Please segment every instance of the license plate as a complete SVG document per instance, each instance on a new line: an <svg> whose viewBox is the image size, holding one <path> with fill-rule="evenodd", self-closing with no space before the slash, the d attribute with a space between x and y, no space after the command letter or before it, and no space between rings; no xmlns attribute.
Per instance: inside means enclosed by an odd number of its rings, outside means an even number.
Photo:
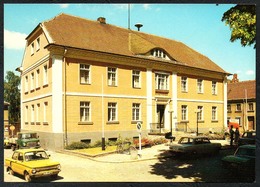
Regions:
<svg viewBox="0 0 260 187"><path fill-rule="evenodd" d="M47 175L51 174L51 172L44 172L45 175Z"/></svg>

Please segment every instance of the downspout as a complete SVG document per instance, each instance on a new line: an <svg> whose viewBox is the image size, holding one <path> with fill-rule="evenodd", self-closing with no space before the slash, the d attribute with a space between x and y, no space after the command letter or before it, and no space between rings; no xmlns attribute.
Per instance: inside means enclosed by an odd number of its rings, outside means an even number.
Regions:
<svg viewBox="0 0 260 187"><path fill-rule="evenodd" d="M64 145L66 146L68 145L68 141L67 128L67 107L66 92L66 58L65 56L67 52L67 50L65 47L64 51L64 55L63 53L64 58L63 63L64 61L64 73L63 71L64 79L64 96L63 98L64 102L63 100L64 106L63 114L64 120L63 118L64 124L64 134L65 132Z"/></svg>

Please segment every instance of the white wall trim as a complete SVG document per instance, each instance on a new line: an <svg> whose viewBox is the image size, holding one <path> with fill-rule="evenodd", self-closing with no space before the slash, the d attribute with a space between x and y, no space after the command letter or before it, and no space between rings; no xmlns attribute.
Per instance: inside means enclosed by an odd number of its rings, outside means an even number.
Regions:
<svg viewBox="0 0 260 187"><path fill-rule="evenodd" d="M208 103L215 103L222 104L225 102L220 100L219 101L215 100L203 100L189 99L177 99L177 101L192 102Z"/></svg>
<svg viewBox="0 0 260 187"><path fill-rule="evenodd" d="M53 55L52 58L52 75L53 73L52 80L52 94L53 92L52 99L52 129L53 133L62 133L63 131L63 92L62 88L63 84L63 76L62 72L63 56L55 55Z"/></svg>
<svg viewBox="0 0 260 187"><path fill-rule="evenodd" d="M41 99L52 96L52 93L46 93L48 94L43 94L35 97L31 97L30 99L21 100L22 103L31 102L32 101Z"/></svg>
<svg viewBox="0 0 260 187"><path fill-rule="evenodd" d="M23 70L22 74L24 75L25 74L35 69L37 68L35 67L37 67L44 63L49 59L50 55L49 54L45 56L32 65L27 68L28 69Z"/></svg>
<svg viewBox="0 0 260 187"><path fill-rule="evenodd" d="M154 122L153 121L152 111L153 107L152 105L153 99L152 94L153 92L152 87L153 83L152 74L153 76L152 71L152 69L147 69L146 78L146 85L147 89L146 91L147 107L147 115L146 119L147 123L146 125L146 129L150 129L150 123Z"/></svg>

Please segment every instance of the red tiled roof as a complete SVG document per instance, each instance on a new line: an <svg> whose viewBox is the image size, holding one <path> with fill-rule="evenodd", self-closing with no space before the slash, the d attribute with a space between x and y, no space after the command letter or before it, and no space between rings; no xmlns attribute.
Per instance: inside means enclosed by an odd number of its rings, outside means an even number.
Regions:
<svg viewBox="0 0 260 187"><path fill-rule="evenodd" d="M233 100L246 99L255 99L256 97L256 82L255 80L251 80L249 81L243 81L235 83L228 83L227 88L227 94L228 100Z"/></svg>
<svg viewBox="0 0 260 187"><path fill-rule="evenodd" d="M137 31L134 31L108 24L102 24L97 21L93 21L78 17L65 14L63 13L48 21L43 22L42 24L46 29L53 41L53 44L84 49L130 56L141 57L140 53L143 54L154 48L163 48L169 55L173 59L184 65L223 73L227 73L221 68L205 56L201 54L182 43L169 39L145 33Z"/></svg>

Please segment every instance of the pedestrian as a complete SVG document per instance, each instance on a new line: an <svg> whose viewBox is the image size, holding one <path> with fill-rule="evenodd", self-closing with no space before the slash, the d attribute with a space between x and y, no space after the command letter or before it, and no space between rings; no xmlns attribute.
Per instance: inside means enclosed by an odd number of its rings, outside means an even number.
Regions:
<svg viewBox="0 0 260 187"><path fill-rule="evenodd" d="M239 130L240 129L236 128L235 133L235 144L238 144L238 140L240 136Z"/></svg>
<svg viewBox="0 0 260 187"><path fill-rule="evenodd" d="M231 125L230 130L230 146L233 146L234 134L233 125Z"/></svg>

